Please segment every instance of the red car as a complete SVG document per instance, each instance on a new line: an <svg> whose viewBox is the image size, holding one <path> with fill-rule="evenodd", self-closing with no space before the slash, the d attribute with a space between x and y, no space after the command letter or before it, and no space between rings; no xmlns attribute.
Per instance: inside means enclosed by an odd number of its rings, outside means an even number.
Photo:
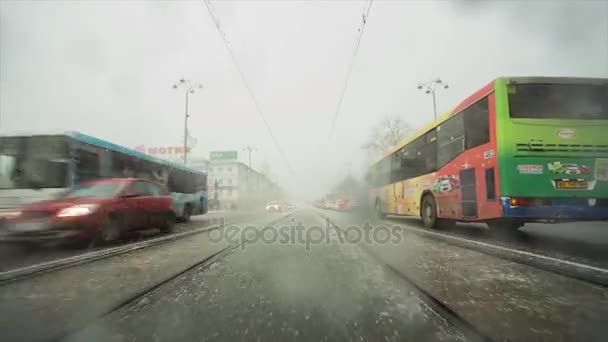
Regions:
<svg viewBox="0 0 608 342"><path fill-rule="evenodd" d="M17 214L7 223L6 230L1 239L5 241L40 242L49 241L106 243L120 239L128 231L157 227L164 231L170 231L175 220L172 197L165 194L161 185L144 179L128 178L118 178L84 182L63 193L56 198L23 206Z"/></svg>

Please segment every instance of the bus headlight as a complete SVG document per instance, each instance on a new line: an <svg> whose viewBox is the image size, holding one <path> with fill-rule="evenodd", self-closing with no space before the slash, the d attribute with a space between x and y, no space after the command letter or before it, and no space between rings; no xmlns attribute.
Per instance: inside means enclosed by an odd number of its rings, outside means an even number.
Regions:
<svg viewBox="0 0 608 342"><path fill-rule="evenodd" d="M68 217L85 216L94 213L98 207L98 205L96 204L84 204L82 205L77 205L63 209L57 214L57 217Z"/></svg>

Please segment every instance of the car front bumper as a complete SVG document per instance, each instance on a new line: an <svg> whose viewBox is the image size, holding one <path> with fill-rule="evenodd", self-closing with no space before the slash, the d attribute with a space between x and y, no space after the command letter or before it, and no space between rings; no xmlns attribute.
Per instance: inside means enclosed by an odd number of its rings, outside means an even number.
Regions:
<svg viewBox="0 0 608 342"><path fill-rule="evenodd" d="M79 240L86 239L92 236L95 228L90 222L77 220L66 221L38 220L37 221L17 222L8 223L4 226L0 235L0 242L40 242L63 241Z"/></svg>

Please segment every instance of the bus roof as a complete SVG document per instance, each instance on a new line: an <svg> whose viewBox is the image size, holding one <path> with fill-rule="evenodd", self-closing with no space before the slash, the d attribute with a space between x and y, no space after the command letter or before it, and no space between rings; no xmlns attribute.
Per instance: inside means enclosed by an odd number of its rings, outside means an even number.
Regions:
<svg viewBox="0 0 608 342"><path fill-rule="evenodd" d="M122 153L151 162L175 168L181 170L206 175L207 173L198 169L190 168L183 165L165 160L137 151L82 133L75 131L71 131L67 132L54 132L44 133L26 134L22 133L18 134L4 134L1 136L27 136L36 135L59 136L66 136L81 142L100 147L117 152Z"/></svg>
<svg viewBox="0 0 608 342"><path fill-rule="evenodd" d="M411 134L403 138L400 142L384 153L384 155L373 162L370 166L374 165L384 159L411 142L422 136L432 129L448 119L452 115L473 103L478 99L486 95L493 89L494 80L479 90L474 93L446 112L442 114L438 115L437 119L433 120Z"/></svg>
<svg viewBox="0 0 608 342"><path fill-rule="evenodd" d="M565 77L529 76L523 77L499 77L486 84L485 86L466 98L446 112L438 116L438 118L430 122L421 128L409 135L405 137L397 144L384 153L384 155L373 162L370 166L373 166L411 142L420 137L432 129L448 119L452 115L457 113L493 91L493 88L496 81L504 81L520 83L543 83L566 84L593 84L604 85L608 84L608 79L604 78Z"/></svg>
<svg viewBox="0 0 608 342"><path fill-rule="evenodd" d="M69 136L79 141L104 148L117 152L123 153L141 159L182 170L195 173L206 174L206 172L197 169L189 168L183 165L165 160L131 149L94 137L78 132L72 131L74 132L69 132Z"/></svg>

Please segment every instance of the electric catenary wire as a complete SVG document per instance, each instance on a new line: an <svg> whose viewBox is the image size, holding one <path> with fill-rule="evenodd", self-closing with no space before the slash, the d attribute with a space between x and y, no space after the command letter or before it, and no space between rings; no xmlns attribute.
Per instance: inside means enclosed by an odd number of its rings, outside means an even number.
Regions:
<svg viewBox="0 0 608 342"><path fill-rule="evenodd" d="M289 170L293 175L294 171L289 161L271 128L262 111L260 106L249 85L242 70L239 65L234 54L231 49L225 34L221 28L218 19L214 14L211 6L210 5L210 0L204 0L205 5L212 20L219 34L222 39L235 67L253 102L257 113L260 117L264 124L268 133L272 139L275 146Z"/></svg>
<svg viewBox="0 0 608 342"><path fill-rule="evenodd" d="M362 16L361 23L359 27L356 42L344 85L341 92L337 107L332 119L331 126L328 139L332 137L334 133L336 124L342 105L350 80L350 78L354 65L361 41L366 23L372 6L373 0L369 0L367 8Z"/></svg>

